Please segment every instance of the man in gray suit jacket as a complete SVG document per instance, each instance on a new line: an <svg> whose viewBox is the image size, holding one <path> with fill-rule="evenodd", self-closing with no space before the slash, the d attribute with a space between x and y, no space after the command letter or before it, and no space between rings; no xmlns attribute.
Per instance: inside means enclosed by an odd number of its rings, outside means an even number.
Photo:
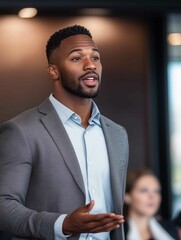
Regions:
<svg viewBox="0 0 181 240"><path fill-rule="evenodd" d="M60 30L52 35L47 43L46 50L48 61L48 71L53 81L54 91L41 105L23 113L1 125L0 130L0 230L13 234L13 240L24 239L32 239L57 240L61 239L80 240L90 239L105 240L124 240L122 224L124 220L122 213L123 200L125 187L125 178L128 160L128 141L125 129L107 118L101 115L95 103L92 99L97 96L100 86L102 69L99 51L89 31L84 27L75 25Z"/></svg>

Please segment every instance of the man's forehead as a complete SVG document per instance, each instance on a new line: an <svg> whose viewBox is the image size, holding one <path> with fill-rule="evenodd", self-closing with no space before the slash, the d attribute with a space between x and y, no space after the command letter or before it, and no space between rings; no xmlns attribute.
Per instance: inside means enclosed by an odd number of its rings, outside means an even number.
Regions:
<svg viewBox="0 0 181 240"><path fill-rule="evenodd" d="M80 48L80 49L85 47L89 47L95 49L97 49L97 47L93 40L88 36L87 35L79 34L77 35L71 36L63 40L62 41L60 45L60 47L63 51L63 49L67 51L66 52L72 51L73 49Z"/></svg>

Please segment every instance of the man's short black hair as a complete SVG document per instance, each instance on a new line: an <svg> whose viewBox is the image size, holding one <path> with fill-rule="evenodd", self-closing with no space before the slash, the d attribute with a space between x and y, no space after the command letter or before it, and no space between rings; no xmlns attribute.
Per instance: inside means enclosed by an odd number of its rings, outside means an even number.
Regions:
<svg viewBox="0 0 181 240"><path fill-rule="evenodd" d="M91 39L92 37L92 36L88 29L85 28L85 27L78 25L73 25L75 26L71 26L61 29L53 34L49 39L46 46L46 55L49 63L50 54L51 55L54 50L60 46L62 40L63 40L68 37L75 35L80 34L88 35Z"/></svg>

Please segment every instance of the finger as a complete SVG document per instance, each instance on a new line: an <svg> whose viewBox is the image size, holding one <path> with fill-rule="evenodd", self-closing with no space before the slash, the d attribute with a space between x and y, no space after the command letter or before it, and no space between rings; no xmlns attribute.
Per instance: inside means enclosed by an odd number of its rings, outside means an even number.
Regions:
<svg viewBox="0 0 181 240"><path fill-rule="evenodd" d="M90 214L88 215L86 220L88 221L86 222L94 221L96 222L103 221L107 220L108 222L111 221L116 220L122 222L120 221L124 220L124 216L120 215L117 215L113 213L106 213L102 214Z"/></svg>
<svg viewBox="0 0 181 240"><path fill-rule="evenodd" d="M93 223L89 224L89 231L92 233L104 232L111 231L120 227L120 224L124 222L124 221L123 219L121 223L117 221L114 221L106 223L101 223L103 224L97 223Z"/></svg>
<svg viewBox="0 0 181 240"><path fill-rule="evenodd" d="M92 229L91 233L95 233L106 232L110 232L116 229L120 228L120 224L116 224L116 225L107 226L101 227L99 227Z"/></svg>
<svg viewBox="0 0 181 240"><path fill-rule="evenodd" d="M96 225L99 221L101 225L103 221L105 221L106 218L109 223L110 220L111 222L114 216L114 214L87 214L85 218L84 217L84 222L88 224L91 223L95 223Z"/></svg>
<svg viewBox="0 0 181 240"><path fill-rule="evenodd" d="M124 222L124 219L123 218L119 219L121 218L116 218L106 217L108 218L98 219L100 220L95 219L91 219L91 222L89 218L89 223L87 220L86 223L87 226L91 232L98 231L110 231L110 229L114 229L118 227L120 227L118 226Z"/></svg>
<svg viewBox="0 0 181 240"><path fill-rule="evenodd" d="M114 219L119 221L120 223L124 222L124 216L122 215L116 215L115 214Z"/></svg>
<svg viewBox="0 0 181 240"><path fill-rule="evenodd" d="M117 223L119 223L117 224L125 222L124 221L124 217L123 216L119 216L115 215L115 216L104 218L98 221L100 222L100 223L104 225L110 223L114 223L112 222Z"/></svg>

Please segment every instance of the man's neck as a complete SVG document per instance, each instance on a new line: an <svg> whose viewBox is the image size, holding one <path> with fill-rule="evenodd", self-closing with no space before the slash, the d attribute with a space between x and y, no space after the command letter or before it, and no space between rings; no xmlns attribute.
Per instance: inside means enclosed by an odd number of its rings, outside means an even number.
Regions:
<svg viewBox="0 0 181 240"><path fill-rule="evenodd" d="M88 98L83 98L79 97L75 98L75 96L73 99L61 97L56 96L56 94L53 94L54 97L60 102L68 108L74 112L78 115L80 116L81 120L81 124L86 128L88 125L88 120L90 119L92 111L92 99Z"/></svg>

